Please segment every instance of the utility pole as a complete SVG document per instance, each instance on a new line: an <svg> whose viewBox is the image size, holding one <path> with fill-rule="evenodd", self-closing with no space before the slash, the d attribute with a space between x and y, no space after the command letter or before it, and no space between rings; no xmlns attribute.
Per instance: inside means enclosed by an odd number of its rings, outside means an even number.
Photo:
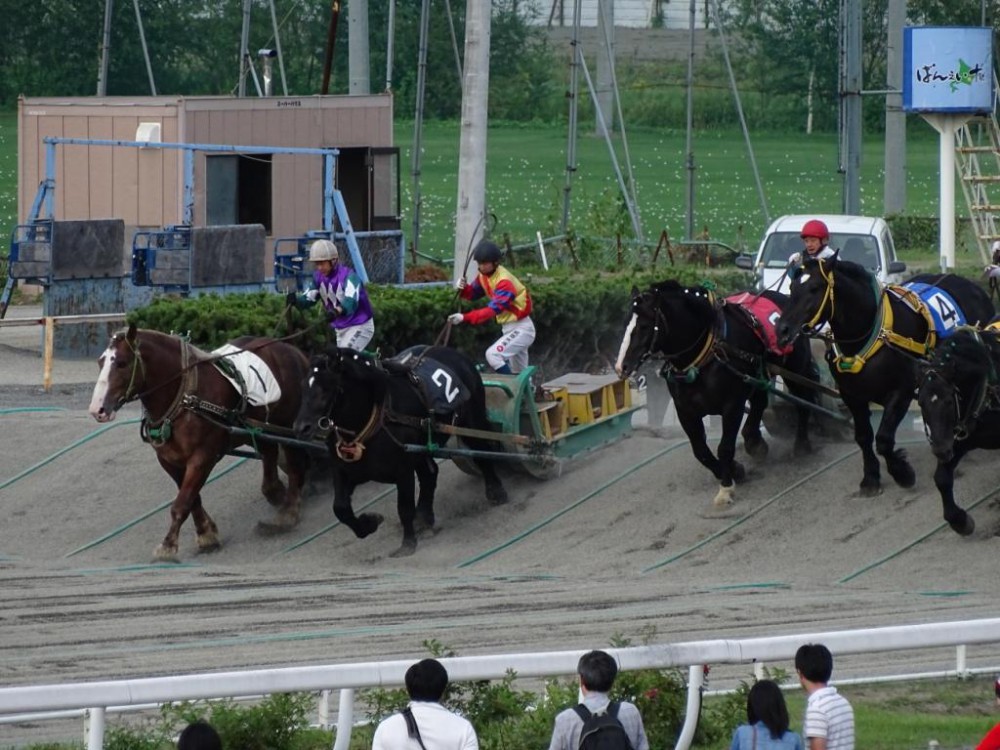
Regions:
<svg viewBox="0 0 1000 750"><path fill-rule="evenodd" d="M595 96L600 112L595 112L595 135L602 137L613 132L615 128L614 93L612 81L612 68L615 52L614 0L598 0L597 8L598 14L597 35L598 35ZM609 133L604 132L605 127Z"/></svg>
<svg viewBox="0 0 1000 750"><path fill-rule="evenodd" d="M109 62L111 22L113 7L113 0L106 0L105 5L105 11L102 36L101 55L96 92L97 96L105 96L107 89L107 79Z"/></svg>
<svg viewBox="0 0 1000 750"><path fill-rule="evenodd" d="M490 64L491 0L467 0L465 46L463 78L458 183L453 278L457 279L463 273L470 250L481 236L485 215L485 180L487 145L487 118Z"/></svg>
<svg viewBox="0 0 1000 750"><path fill-rule="evenodd" d="M861 18L861 0L843 0L843 46L844 52L841 83L841 114L842 169L844 174L843 193L843 213L848 214L861 214L860 179L861 156L862 100L862 74L861 55L862 41Z"/></svg>
<svg viewBox="0 0 1000 750"><path fill-rule="evenodd" d="M349 82L349 94L356 95L365 95L370 93L369 46L369 26L368 22L369 8L368 0L352 0L348 5Z"/></svg>
<svg viewBox="0 0 1000 750"><path fill-rule="evenodd" d="M693 146L693 84L695 57L695 42L696 0L690 0L689 7L689 47L686 89L687 96L686 107L686 144L685 148L687 177L687 195L686 228L685 239L689 240L693 239L694 229L695 189L695 168Z"/></svg>
<svg viewBox="0 0 1000 750"><path fill-rule="evenodd" d="M906 0L888 0L887 15L887 88L888 92L885 99L886 117L885 133L884 192L883 214L889 215L902 213L906 207L906 117L902 108L903 32L906 10Z"/></svg>

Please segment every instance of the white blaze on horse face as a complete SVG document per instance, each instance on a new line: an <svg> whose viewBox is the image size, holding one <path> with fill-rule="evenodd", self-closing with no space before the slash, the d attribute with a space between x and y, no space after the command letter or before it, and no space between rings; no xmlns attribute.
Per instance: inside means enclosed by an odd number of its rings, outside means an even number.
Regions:
<svg viewBox="0 0 1000 750"><path fill-rule="evenodd" d="M619 377L623 377L622 367L631 341L631 337L637 323L637 315L633 313L622 340L615 366L615 370Z"/></svg>
<svg viewBox="0 0 1000 750"><path fill-rule="evenodd" d="M809 279L810 278L810 274L804 272L800 275L799 279L801 284L802 284L806 283Z"/></svg>
<svg viewBox="0 0 1000 750"><path fill-rule="evenodd" d="M99 422L107 422L115 419L115 411L105 411L104 407L109 387L110 374L115 358L114 349L110 345L102 355L103 363L93 393L88 413Z"/></svg>

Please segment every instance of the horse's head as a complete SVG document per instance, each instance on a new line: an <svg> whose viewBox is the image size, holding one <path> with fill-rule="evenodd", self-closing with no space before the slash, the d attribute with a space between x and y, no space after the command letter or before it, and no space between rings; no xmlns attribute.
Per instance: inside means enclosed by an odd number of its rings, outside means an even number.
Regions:
<svg viewBox="0 0 1000 750"><path fill-rule="evenodd" d="M948 461L952 458L955 440L966 437L987 396L986 390L992 369L989 351L976 332L969 330L960 330L936 348L930 361L924 365L917 393L917 401L921 411L925 431L933 453L940 461Z"/></svg>
<svg viewBox="0 0 1000 750"><path fill-rule="evenodd" d="M654 288L640 293L637 287L633 286L631 292L630 317L619 350L615 366L615 370L619 377L624 379L632 375L645 360L655 352L659 325L666 326L659 309L657 294Z"/></svg>
<svg viewBox="0 0 1000 750"><path fill-rule="evenodd" d="M378 368L377 360L371 355L349 349L331 347L324 354L311 357L308 375L303 388L299 411L294 423L294 429L302 438L309 438L319 429L325 431L331 426L334 412L352 383L371 379Z"/></svg>
<svg viewBox="0 0 1000 750"><path fill-rule="evenodd" d="M837 255L827 259L806 259L802 267L791 281L789 300L776 326L779 346L785 346L792 342L801 332L819 329L832 315L835 272L838 262Z"/></svg>
<svg viewBox="0 0 1000 750"><path fill-rule="evenodd" d="M98 359L99 375L95 385L89 409L89 414L101 423L112 421L120 407L137 397L145 380L145 370L139 351L139 345L136 326L131 324L127 330L118 331L112 337L107 348Z"/></svg>

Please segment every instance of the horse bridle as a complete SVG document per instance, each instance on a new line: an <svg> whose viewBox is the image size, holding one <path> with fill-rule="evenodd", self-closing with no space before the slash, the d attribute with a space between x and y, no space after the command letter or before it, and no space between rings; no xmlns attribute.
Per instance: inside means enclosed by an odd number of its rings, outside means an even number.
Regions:
<svg viewBox="0 0 1000 750"><path fill-rule="evenodd" d="M114 412L120 410L124 405L133 401L140 397L138 390L136 375L141 369L142 381L145 382L145 366L140 355L139 348L139 339L136 337L134 346L127 336L120 337L128 346L132 353L133 359L128 385L123 393L116 402L114 406Z"/></svg>
<svg viewBox="0 0 1000 750"><path fill-rule="evenodd" d="M364 449L364 442L380 429L384 422L384 418L388 408L385 401L375 403L366 423L360 430L352 430L338 426L333 419L332 413L339 397L344 391L342 384L338 381L337 389L328 408L327 413L317 419L317 428L326 436L331 430L336 436L336 449L340 457L347 462L353 462L361 459ZM324 367L328 372L332 371L330 359L328 355L323 355ZM356 454L350 451L355 447L359 448Z"/></svg>
<svg viewBox="0 0 1000 750"><path fill-rule="evenodd" d="M803 324L803 327L808 333L813 334L817 333L823 322L829 321L834 315L834 286L835 278L831 268L828 272L822 260L817 260L817 264L822 278L826 285L824 295L812 318L807 322ZM829 304L829 312L824 321L823 312Z"/></svg>

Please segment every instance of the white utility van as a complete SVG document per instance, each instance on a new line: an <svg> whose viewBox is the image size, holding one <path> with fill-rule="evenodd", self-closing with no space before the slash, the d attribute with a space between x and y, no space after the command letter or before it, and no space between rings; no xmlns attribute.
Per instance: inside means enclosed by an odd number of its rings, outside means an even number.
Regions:
<svg viewBox="0 0 1000 750"><path fill-rule="evenodd" d="M888 225L883 218L851 215L786 215L777 219L768 227L755 257L748 255L736 256L736 265L742 269L755 272L757 277L756 285L759 290L772 289L788 294L791 282L785 274L789 257L794 253L803 251L804 246L800 234L803 225L812 218L825 222L830 234L829 246L840 251L839 258L863 265L873 271L882 284L902 282L906 264L897 259L894 245Z"/></svg>

